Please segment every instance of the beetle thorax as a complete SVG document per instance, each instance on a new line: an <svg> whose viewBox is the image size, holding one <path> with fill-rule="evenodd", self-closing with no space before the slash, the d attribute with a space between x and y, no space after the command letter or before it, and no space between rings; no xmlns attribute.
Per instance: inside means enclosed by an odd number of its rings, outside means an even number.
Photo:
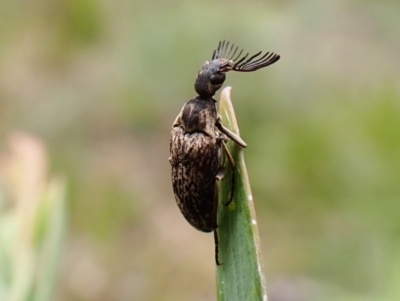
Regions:
<svg viewBox="0 0 400 301"><path fill-rule="evenodd" d="M197 132L202 132L212 137L215 135L215 123L217 118L217 114L214 101L211 97L207 99L200 99L196 97L185 104L182 110L180 118L180 125L184 128L186 132L190 133Z"/></svg>

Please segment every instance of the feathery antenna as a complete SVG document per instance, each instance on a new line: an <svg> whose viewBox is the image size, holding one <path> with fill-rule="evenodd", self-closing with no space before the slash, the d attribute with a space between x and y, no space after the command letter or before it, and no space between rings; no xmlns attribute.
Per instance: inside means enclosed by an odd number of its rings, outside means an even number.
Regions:
<svg viewBox="0 0 400 301"><path fill-rule="evenodd" d="M242 57L243 50L240 50L238 55L235 57L236 54L239 48L233 44L229 48L229 41L220 41L216 50L215 49L212 56L212 60L222 58L233 61L234 63L233 68L227 71L231 70L241 72L251 72L270 65L276 62L280 59L280 55L268 52L263 55L261 51L254 55L248 58L249 53Z"/></svg>

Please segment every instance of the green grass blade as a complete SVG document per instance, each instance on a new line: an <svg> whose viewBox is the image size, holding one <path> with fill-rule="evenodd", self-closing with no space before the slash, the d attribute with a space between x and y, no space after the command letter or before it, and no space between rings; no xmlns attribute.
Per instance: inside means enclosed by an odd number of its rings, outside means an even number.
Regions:
<svg viewBox="0 0 400 301"><path fill-rule="evenodd" d="M10 142L11 155L3 156L10 159L4 161L0 173L5 183L10 185L5 185L7 193L3 193L3 200L1 194L4 186L0 186L0 301L47 301L52 300L52 294L56 283L62 252L64 245L67 219L65 181L61 178L47 178L47 153L45 147L38 138L22 134L11 135Z"/></svg>
<svg viewBox="0 0 400 301"><path fill-rule="evenodd" d="M237 145L230 141L228 147L237 165L235 192L232 203L228 206L222 205L229 200L231 184L231 177L230 168L225 180L220 183L220 190L219 199L220 203L218 216L219 256L220 261L222 265L217 267L217 296L219 301L266 301L267 299L264 277L262 273L260 255L260 244L254 205L247 172L244 160L243 152ZM223 125L239 135L239 131L230 97L231 88L227 87L222 91L219 107L219 112L222 118Z"/></svg>
<svg viewBox="0 0 400 301"><path fill-rule="evenodd" d="M53 178L50 182L45 196L46 200L41 218L44 220L40 221L47 226L41 232L41 252L37 257L37 265L41 267L37 272L37 276L33 301L50 301L57 281L57 277L66 235L67 218L66 199L66 186L65 181L61 178Z"/></svg>

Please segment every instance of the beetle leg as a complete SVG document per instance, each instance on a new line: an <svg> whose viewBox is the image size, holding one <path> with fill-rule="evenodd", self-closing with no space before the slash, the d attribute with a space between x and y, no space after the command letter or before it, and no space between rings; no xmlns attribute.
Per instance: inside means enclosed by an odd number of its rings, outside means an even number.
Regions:
<svg viewBox="0 0 400 301"><path fill-rule="evenodd" d="M234 171L236 170L236 165L232 156L227 147L225 142L223 140L222 142L222 146L225 154L228 159L229 162L231 166Z"/></svg>
<svg viewBox="0 0 400 301"><path fill-rule="evenodd" d="M222 146L225 154L231 166L232 170L231 189L231 195L229 201L225 204L223 205L227 206L232 202L234 194L234 190L236 179L236 165L232 156L227 147L225 142L223 140L222 142Z"/></svg>
<svg viewBox="0 0 400 301"><path fill-rule="evenodd" d="M219 252L219 245L217 229L218 228L217 219L218 200L219 196L219 191L218 182L222 180L224 177L226 173L226 168L222 167L218 172L216 176L214 195L214 203L213 220L215 223L213 233L214 233L215 251L215 258L216 264L217 266L221 265L218 258Z"/></svg>
<svg viewBox="0 0 400 301"><path fill-rule="evenodd" d="M218 266L223 264L221 263L220 263L218 258L219 252L219 247L218 234L216 228L213 232L214 234L215 250L215 257L216 265Z"/></svg>
<svg viewBox="0 0 400 301"><path fill-rule="evenodd" d="M236 143L243 148L247 148L247 144L243 141L241 137L222 125L220 116L218 116L216 123L216 127L223 133L231 139Z"/></svg>
<svg viewBox="0 0 400 301"><path fill-rule="evenodd" d="M214 201L213 208L212 219L214 223L213 228L213 229L217 229L218 227L217 221L218 203L219 191L217 181L218 183L218 174L216 177L214 193Z"/></svg>

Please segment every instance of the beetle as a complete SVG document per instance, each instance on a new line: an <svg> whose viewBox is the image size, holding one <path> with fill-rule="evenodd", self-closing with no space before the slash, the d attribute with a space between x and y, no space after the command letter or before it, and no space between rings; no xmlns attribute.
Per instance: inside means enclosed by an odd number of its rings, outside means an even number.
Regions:
<svg viewBox="0 0 400 301"><path fill-rule="evenodd" d="M216 106L216 101L213 97L217 90L221 88L229 71L250 72L266 67L278 61L281 56L268 52L263 55L259 52L252 56L248 57L248 53L242 57L243 50L238 52L238 48L233 44L229 47L230 42L220 41L213 53L211 62L206 61L197 75L194 86L197 96L186 102L173 123L170 139L170 155L169 160L172 170L172 184L176 202L183 215L190 224L198 230L205 232L214 232L215 250L215 264L220 265L218 258L217 212L218 206L218 182L223 180L226 174L226 169L223 165L226 157L232 169L232 182L230 196L226 206L232 201L234 193L236 165L226 146L226 142L230 139L243 148L248 145L237 135L222 125Z"/></svg>

